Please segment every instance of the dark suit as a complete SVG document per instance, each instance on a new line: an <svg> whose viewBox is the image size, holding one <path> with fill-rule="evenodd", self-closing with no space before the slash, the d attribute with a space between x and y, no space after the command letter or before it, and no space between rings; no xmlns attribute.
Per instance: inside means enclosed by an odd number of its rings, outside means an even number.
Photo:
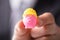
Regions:
<svg viewBox="0 0 60 40"><path fill-rule="evenodd" d="M37 12L38 14L39 15L45 12L51 12L53 15L55 19L56 23L56 24L60 26L60 0L39 0L36 4L34 8Z"/></svg>
<svg viewBox="0 0 60 40"><path fill-rule="evenodd" d="M0 0L0 40L10 40L11 30L10 20L11 12L9 2L9 0ZM59 12L60 8L60 1L58 0L57 1L51 0L47 1L49 0L42 1L44 0L40 1L42 0L39 1L37 1L39 2L35 5L34 10L35 8L38 14L39 15L43 13L44 12L48 12L49 11L50 13L51 11L54 16L56 20L56 22L59 26L60 24L60 10ZM20 10L21 14L27 7L29 5L26 5L25 3L22 3L21 8ZM21 12L21 11L22 9L23 11ZM25 2L27 3L27 4L29 3ZM25 7L24 8L24 6L25 6Z"/></svg>
<svg viewBox="0 0 60 40"><path fill-rule="evenodd" d="M9 0L0 0L0 40L9 40L10 38L10 28L9 24L10 12Z"/></svg>

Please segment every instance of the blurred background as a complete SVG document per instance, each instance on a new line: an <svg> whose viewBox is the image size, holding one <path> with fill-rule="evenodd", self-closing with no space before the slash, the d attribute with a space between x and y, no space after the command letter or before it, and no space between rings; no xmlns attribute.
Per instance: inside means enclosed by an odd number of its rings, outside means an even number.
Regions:
<svg viewBox="0 0 60 40"><path fill-rule="evenodd" d="M54 16L57 17L56 23L59 25L60 25L59 23L60 23L58 20L60 20L58 17L59 16L56 16L57 14L60 15L60 14L57 13L60 13L59 9L60 11L60 1L58 0L0 0L0 40L11 40L12 36L13 36L13 32L15 24L20 20L22 19L22 15L25 9L30 7L34 8L37 12L38 16L39 15L45 12L52 12ZM57 11L57 9L58 9L58 10Z"/></svg>

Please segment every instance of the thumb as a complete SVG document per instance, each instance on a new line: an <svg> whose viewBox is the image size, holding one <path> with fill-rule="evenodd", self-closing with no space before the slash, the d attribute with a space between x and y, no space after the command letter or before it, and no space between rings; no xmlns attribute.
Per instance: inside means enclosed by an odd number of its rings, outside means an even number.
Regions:
<svg viewBox="0 0 60 40"><path fill-rule="evenodd" d="M14 33L12 39L13 40L29 40L30 38L29 34L29 30L24 28L24 25L22 20L20 21L19 21L16 25L14 29Z"/></svg>

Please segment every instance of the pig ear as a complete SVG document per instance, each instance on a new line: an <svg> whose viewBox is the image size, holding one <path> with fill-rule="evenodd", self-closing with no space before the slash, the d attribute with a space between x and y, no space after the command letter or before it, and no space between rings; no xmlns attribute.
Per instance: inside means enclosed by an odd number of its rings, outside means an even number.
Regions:
<svg viewBox="0 0 60 40"><path fill-rule="evenodd" d="M24 11L23 18L23 22L25 26L25 28L30 28L28 29L33 28L34 28L35 24L36 26L37 20L37 16L36 11L32 8L28 8Z"/></svg>

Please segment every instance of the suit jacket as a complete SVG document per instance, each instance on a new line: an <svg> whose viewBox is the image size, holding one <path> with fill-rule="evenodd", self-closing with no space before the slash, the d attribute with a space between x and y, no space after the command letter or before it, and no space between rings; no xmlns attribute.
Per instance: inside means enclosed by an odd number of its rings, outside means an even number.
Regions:
<svg viewBox="0 0 60 40"><path fill-rule="evenodd" d="M10 39L11 31L11 26L9 22L10 22L11 11L10 8L9 0L0 0L0 40L10 40L11 38ZM37 11L38 15L42 14L44 12L52 12L52 13L54 16L57 24L60 25L60 1L58 0L38 0L38 1L34 7L33 8ZM30 2L26 2L26 1L20 4L23 4L19 6L21 6L20 11L21 13L28 7L26 6L30 7L28 6L29 4L28 3ZM26 5L27 3L28 5ZM22 12L21 11L22 9Z"/></svg>
<svg viewBox="0 0 60 40"><path fill-rule="evenodd" d="M59 22L60 18L60 0L38 0L38 1L35 6L34 9L37 11L38 15L39 15L45 12L51 12L55 19L56 24L60 26L60 20Z"/></svg>
<svg viewBox="0 0 60 40"><path fill-rule="evenodd" d="M9 0L0 0L0 40L10 40L10 28L9 24L10 12Z"/></svg>

